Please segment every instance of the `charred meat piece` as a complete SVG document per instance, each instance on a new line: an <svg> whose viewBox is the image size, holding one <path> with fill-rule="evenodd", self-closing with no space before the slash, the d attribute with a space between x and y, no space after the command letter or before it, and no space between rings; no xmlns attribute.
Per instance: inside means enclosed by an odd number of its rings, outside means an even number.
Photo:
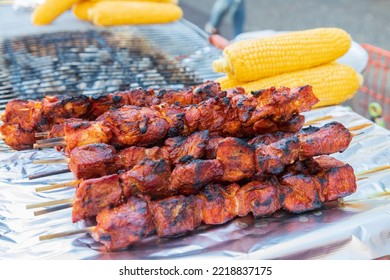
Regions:
<svg viewBox="0 0 390 280"><path fill-rule="evenodd" d="M55 96L47 96L42 100L43 114L46 119L50 124L61 123L68 118L86 118L89 111L88 112L90 104L88 96L82 95L74 96L62 95Z"/></svg>
<svg viewBox="0 0 390 280"><path fill-rule="evenodd" d="M281 188L280 187L282 200L281 203L284 209L290 212L295 213L300 213L306 211L316 209L322 206L322 202L318 190L318 186L311 176L307 175L300 174L298 175L293 175L284 177L280 180Z"/></svg>
<svg viewBox="0 0 390 280"><path fill-rule="evenodd" d="M124 249L134 243L154 233L154 226L152 216L148 207L148 200L143 198L130 197L126 203L114 208L105 208L96 216L97 224L92 234L93 238L104 244L109 251L119 250Z"/></svg>
<svg viewBox="0 0 390 280"><path fill-rule="evenodd" d="M136 88L138 89L134 89L127 91L123 93L127 96L128 104L131 105L143 107L146 106L150 106L154 104L158 104L159 103L156 97L155 93L153 89L148 90L140 88Z"/></svg>
<svg viewBox="0 0 390 280"><path fill-rule="evenodd" d="M320 128L311 126L307 128L302 129L298 135L301 147L299 156L300 160L308 158L319 155L329 154L337 152L341 152L345 150L349 145L352 139L352 135L347 128L340 123L336 122L332 122L327 124Z"/></svg>
<svg viewBox="0 0 390 280"><path fill-rule="evenodd" d="M142 194L147 194L154 198L159 198L168 196L170 194L169 187L169 178L171 174L171 170L170 165L167 161L161 159L156 161L150 160L146 160L136 165L130 170L125 172L120 175L120 179L125 197L129 197L133 195Z"/></svg>
<svg viewBox="0 0 390 280"><path fill-rule="evenodd" d="M119 170L123 168L118 159L117 153L115 149L111 146L106 144L90 144L78 147L72 150L69 155L69 169L72 171L76 178L81 178L86 179L98 177L116 173Z"/></svg>
<svg viewBox="0 0 390 280"><path fill-rule="evenodd" d="M118 153L120 160L125 170L128 170L132 168L137 164L147 159L154 160L164 159L165 160L169 160L169 156L165 149L161 148L157 146L151 148L147 148L141 147L133 146L122 150Z"/></svg>
<svg viewBox="0 0 390 280"><path fill-rule="evenodd" d="M187 106L193 104L197 104L205 100L219 95L221 91L221 88L219 84L211 81L206 82L206 83L188 88L185 88L181 90L160 90L157 95L158 100L159 98L159 103L164 103L173 104L181 106Z"/></svg>
<svg viewBox="0 0 390 280"><path fill-rule="evenodd" d="M7 125L9 124L4 124L0 126L0 131L4 138L4 142L15 150L24 150L33 148L33 146L35 142L35 132L34 130L30 131L26 131L24 130L17 124Z"/></svg>
<svg viewBox="0 0 390 280"><path fill-rule="evenodd" d="M216 136L210 136L207 144L205 148L205 158L208 159L215 159L217 155L217 148L220 142L224 140L225 139L224 137Z"/></svg>
<svg viewBox="0 0 390 280"><path fill-rule="evenodd" d="M157 234L160 237L165 237L182 235L192 231L200 225L202 221L201 212L201 202L197 197L192 195L188 196L179 195L170 197L156 201L152 201L149 203L150 211L153 215L153 219Z"/></svg>
<svg viewBox="0 0 390 280"><path fill-rule="evenodd" d="M120 147L135 145L140 146L151 146L161 141L167 135L169 128L169 124L162 114L156 109L143 107L125 106L102 116L105 116L103 123L105 127L112 132L112 143Z"/></svg>
<svg viewBox="0 0 390 280"><path fill-rule="evenodd" d="M281 121L277 122L278 128L278 130L282 131L286 133L295 133L301 130L304 125L305 121L305 117L304 116L297 113L296 112L291 118L286 121Z"/></svg>
<svg viewBox="0 0 390 280"><path fill-rule="evenodd" d="M208 130L210 134L214 134L223 136L227 135L231 135L233 136L239 134L241 126L241 122L237 118L236 112L235 108L231 104L230 99L226 97L222 98L217 98L209 99L201 103L196 107L199 112L199 120L197 120L198 125L196 130Z"/></svg>
<svg viewBox="0 0 390 280"><path fill-rule="evenodd" d="M258 145L269 145L276 142L282 140L280 139L287 138L293 136L293 134L291 133L287 133L279 131L278 132L272 133L262 134L257 136L253 138L248 141L248 144L257 146Z"/></svg>
<svg viewBox="0 0 390 280"><path fill-rule="evenodd" d="M25 131L30 131L35 130L40 131L44 131L48 129L48 125L45 119L42 114L42 103L38 102L16 99L8 102L5 108L5 112L2 118L3 123L7 125L19 125L20 128Z"/></svg>
<svg viewBox="0 0 390 280"><path fill-rule="evenodd" d="M236 196L238 203L238 210L237 216L245 216L252 213L255 218L269 215L275 212L281 208L279 196L279 190L280 186L276 178L275 180L253 181L248 183L243 186L236 192Z"/></svg>
<svg viewBox="0 0 390 280"><path fill-rule="evenodd" d="M223 175L222 180L229 182L235 182L239 181L243 179L248 179L252 177L255 172L255 150L253 146L248 144L244 141L238 138L228 137L221 141L218 146L216 155L216 159L220 161L223 169Z"/></svg>
<svg viewBox="0 0 390 280"><path fill-rule="evenodd" d="M69 119L65 119L63 123L55 124L52 127L47 138L53 138L64 137L65 135L65 124L68 123L79 123L84 121L82 119L70 118Z"/></svg>
<svg viewBox="0 0 390 280"><path fill-rule="evenodd" d="M319 166L322 170L315 174L318 179L319 177L319 182L322 186L323 192L323 196L325 201L330 201L335 200L339 198L347 196L355 192L357 187L356 183L356 179L353 168L349 164L345 164L331 157L324 156L314 160Z"/></svg>
<svg viewBox="0 0 390 280"><path fill-rule="evenodd" d="M106 128L101 122L94 122L83 121L77 122L65 123L64 129L64 133L66 138L66 152L68 153L76 147L89 144L102 143L110 143L111 135L111 131Z"/></svg>
<svg viewBox="0 0 390 280"><path fill-rule="evenodd" d="M87 219L95 217L100 211L106 207L111 206L116 206L121 203L122 193L122 189L119 183L118 175L110 175L99 178L85 180L80 183L76 191L74 203L73 202L72 220L74 223L79 221L83 219Z"/></svg>
<svg viewBox="0 0 390 280"><path fill-rule="evenodd" d="M88 119L93 120L111 109L114 109L119 108L126 105L129 105L129 103L126 92L115 92L117 93L112 93L104 95L94 95L89 98L90 107L89 108L88 115Z"/></svg>
<svg viewBox="0 0 390 280"><path fill-rule="evenodd" d="M236 198L236 192L239 190L240 186L236 184L231 184L227 186L224 186L216 184L210 184L203 189L197 196L203 201L202 208L202 219L205 224L222 224L232 219L237 215L237 211L238 205Z"/></svg>
<svg viewBox="0 0 390 280"><path fill-rule="evenodd" d="M185 162L189 159L198 159L203 157L205 153L205 149L209 138L209 134L207 130L204 131L196 132L192 134L183 140L179 145L175 146L175 148L170 151L169 156L170 159L173 164L177 164L181 162ZM164 142L167 143L167 141Z"/></svg>
<svg viewBox="0 0 390 280"><path fill-rule="evenodd" d="M173 170L170 179L170 189L173 193L190 194L198 193L206 184L213 182L218 182L222 178L223 174L223 169L221 163L217 160L194 160L190 162L185 164L178 164Z"/></svg>
<svg viewBox="0 0 390 280"><path fill-rule="evenodd" d="M257 172L261 173L280 174L284 169L285 165L291 164L298 159L299 147L299 143L298 139L295 135L288 138L284 138L280 140L269 145L259 145L256 149L256 156Z"/></svg>

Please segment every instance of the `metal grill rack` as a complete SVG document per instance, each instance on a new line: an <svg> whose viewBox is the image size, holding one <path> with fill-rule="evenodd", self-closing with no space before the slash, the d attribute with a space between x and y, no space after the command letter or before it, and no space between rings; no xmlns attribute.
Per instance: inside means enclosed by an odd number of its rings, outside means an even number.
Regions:
<svg viewBox="0 0 390 280"><path fill-rule="evenodd" d="M172 24L162 25L130 26L107 29L92 28L86 31L68 31L33 35L7 39L0 42L0 110L4 108L5 104L13 98L38 99L46 95L61 94L84 94L88 95L118 91L136 87L153 88L176 88L192 85L216 78L220 76L212 71L211 62L220 55L220 51L209 44L205 33L187 21L183 20Z"/></svg>

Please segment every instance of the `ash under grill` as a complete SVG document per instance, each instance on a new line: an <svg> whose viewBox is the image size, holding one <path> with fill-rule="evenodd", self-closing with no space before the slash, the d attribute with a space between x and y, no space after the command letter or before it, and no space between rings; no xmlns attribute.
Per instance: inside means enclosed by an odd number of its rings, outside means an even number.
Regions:
<svg viewBox="0 0 390 280"><path fill-rule="evenodd" d="M71 31L33 35L4 40L0 44L0 110L4 108L5 104L13 98L38 99L46 95L63 94L75 95L80 94L88 95L113 92L138 87L151 88L179 88L201 83L207 80L215 79L218 75L211 70L211 62L221 54L218 50L209 45L206 36L186 21L181 21L173 24L132 27L125 27L109 29L93 29L86 31Z"/></svg>

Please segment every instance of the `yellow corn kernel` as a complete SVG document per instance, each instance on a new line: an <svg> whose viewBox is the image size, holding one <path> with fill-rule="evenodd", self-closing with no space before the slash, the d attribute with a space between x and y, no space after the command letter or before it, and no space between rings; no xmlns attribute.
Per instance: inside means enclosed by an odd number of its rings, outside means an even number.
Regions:
<svg viewBox="0 0 390 280"><path fill-rule="evenodd" d="M47 0L42 4L37 6L34 10L32 14L31 20L33 24L38 25L46 25L51 23L52 22L59 16L63 13L71 8L73 4L74 4L80 1L81 0L64 0L60 1L56 0Z"/></svg>
<svg viewBox="0 0 390 280"><path fill-rule="evenodd" d="M220 83L223 90L234 87L240 86L244 88L247 92L256 91L274 86L276 87L285 86L291 88L306 85L312 85L314 93L319 100L319 102L312 107L320 107L332 105L337 105L353 97L355 93L361 86L363 82L363 76L357 72L351 67L346 65L334 63L327 64L308 69L292 72L260 79L260 80L248 83L242 83L227 77L219 78L215 81Z"/></svg>
<svg viewBox="0 0 390 280"><path fill-rule="evenodd" d="M172 22L182 18L183 13L181 8L175 4L169 3L143 2L132 2L116 1L114 2L98 2L90 11L92 20L95 25L100 26L125 25L126 24L155 24Z"/></svg>
<svg viewBox="0 0 390 280"><path fill-rule="evenodd" d="M264 77L277 75L282 73L305 69L328 63L335 60L347 52L351 43L350 35L344 30L337 28L319 28L287 33L266 38L245 40L236 42L228 46L224 49L222 58L213 61L213 69L217 72L224 72L235 79L241 82L245 82L254 81Z"/></svg>

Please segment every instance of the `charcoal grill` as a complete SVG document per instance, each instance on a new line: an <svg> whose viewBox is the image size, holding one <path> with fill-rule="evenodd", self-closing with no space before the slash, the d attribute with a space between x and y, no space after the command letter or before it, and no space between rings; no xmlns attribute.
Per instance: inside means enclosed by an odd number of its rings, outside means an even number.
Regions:
<svg viewBox="0 0 390 280"><path fill-rule="evenodd" d="M63 94L75 95L80 94L88 95L113 92L137 87L152 88L177 88L196 84L217 78L219 74L214 73L211 67L211 62L220 55L220 51L208 43L207 34L194 25L184 19L175 23L163 25L128 26L105 29L92 27L84 31L67 31L39 34L5 39L0 42L0 110L4 108L6 103L14 98L33 99L39 99L46 95Z"/></svg>

